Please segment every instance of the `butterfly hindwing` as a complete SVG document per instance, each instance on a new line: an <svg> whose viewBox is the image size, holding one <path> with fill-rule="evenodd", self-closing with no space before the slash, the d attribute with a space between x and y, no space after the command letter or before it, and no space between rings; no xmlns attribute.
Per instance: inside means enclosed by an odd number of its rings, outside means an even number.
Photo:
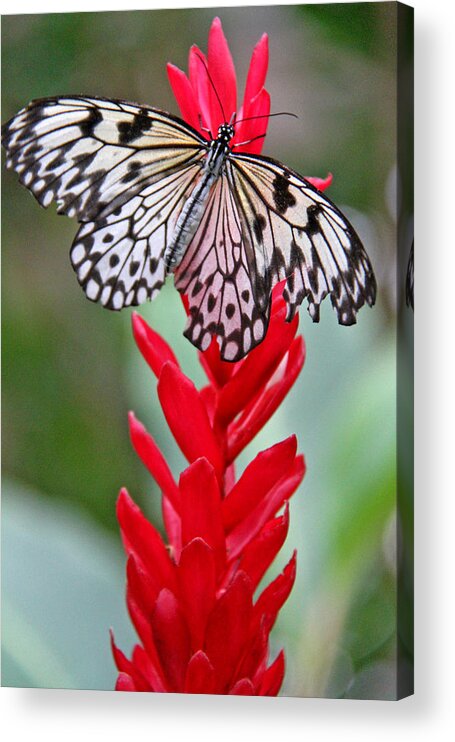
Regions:
<svg viewBox="0 0 455 742"><path fill-rule="evenodd" d="M119 310L125 306L142 304L146 299L152 300L165 281L164 251L174 228L177 218L201 173L201 169L196 163L162 177L122 204L107 209L99 214L96 221L83 224L75 238L70 255L73 267L88 298L93 301L98 301L110 309Z"/></svg>
<svg viewBox="0 0 455 742"><path fill-rule="evenodd" d="M230 184L238 204L244 230L249 232L256 258L252 267L253 279L269 300L271 288L278 282L287 279L283 295L288 305L287 320L291 319L306 297L312 321L319 321L319 305L329 294L340 324L348 325L356 323L356 313L365 302L371 306L375 303L376 285L370 262L354 229L333 203L302 177L272 159L254 155L238 154L230 157L227 166Z"/></svg>
<svg viewBox="0 0 455 742"><path fill-rule="evenodd" d="M207 350L213 335L217 335L222 359L230 361L239 360L263 339L268 325L268 309L262 307L255 294L250 268L252 246L242 226L237 206L226 175L222 174L214 186L200 224L175 275L175 286L189 298L189 316L185 334L192 343L201 350Z"/></svg>

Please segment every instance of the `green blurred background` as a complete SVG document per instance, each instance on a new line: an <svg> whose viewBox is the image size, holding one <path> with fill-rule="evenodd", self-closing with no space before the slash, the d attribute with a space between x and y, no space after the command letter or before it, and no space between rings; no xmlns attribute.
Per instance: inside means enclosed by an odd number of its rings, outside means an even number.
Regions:
<svg viewBox="0 0 455 742"><path fill-rule="evenodd" d="M407 310L395 296L396 66L395 3L14 16L3 17L3 122L34 97L79 93L125 98L178 113L164 70L168 60L186 69L188 48L195 42L205 50L212 17L219 14L235 60L241 93L253 46L265 30L270 36L270 69L267 80L274 110L292 110L300 119L271 119L264 151L306 175L335 174L329 195L353 220L373 262L379 286L378 306L361 310L357 327L340 328L327 300L319 326L313 326L303 309L300 324L307 343L307 364L290 396L242 458L241 467L263 448L296 431L309 468L303 484L292 500L290 535L270 574L277 574L296 546L298 550L298 580L273 633L274 650L286 647L287 671L283 694L386 699L395 696L396 674L396 306L403 317ZM119 644L128 652L134 639L124 607L124 560L115 518L115 499L124 484L156 524L160 523L158 491L134 455L128 439L126 413L132 408L155 436L177 474L184 464L163 422L152 377L136 349L130 332L130 310L112 314L85 300L67 258L77 224L40 208L12 173L3 173L3 685L112 689L116 678L106 632L113 625ZM154 304L140 307L141 314L173 344L185 370L200 384L203 380L194 348L182 337L183 311L176 291L168 284ZM412 641L404 636L404 654Z"/></svg>

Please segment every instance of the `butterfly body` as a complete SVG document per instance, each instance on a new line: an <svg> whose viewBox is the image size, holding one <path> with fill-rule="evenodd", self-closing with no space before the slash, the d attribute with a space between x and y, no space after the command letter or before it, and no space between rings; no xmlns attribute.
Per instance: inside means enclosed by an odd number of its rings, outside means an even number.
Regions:
<svg viewBox="0 0 455 742"><path fill-rule="evenodd" d="M304 298L313 321L319 320L319 304L329 294L340 324L354 324L360 307L375 303L376 283L369 259L353 227L330 200L296 172L269 157L235 152L230 144L235 128L226 122L211 141L177 117L154 108L124 101L81 96L71 96L34 100L2 127L2 142L7 154L6 163L45 208L54 200L60 213L75 217L81 223L69 255L76 275L88 298L116 311L155 298L170 271L176 287L188 299L189 315L185 334L199 350L206 350L216 335L223 360L237 361L258 344L267 332L272 286L285 280L283 295L287 305L287 320L291 320Z"/></svg>

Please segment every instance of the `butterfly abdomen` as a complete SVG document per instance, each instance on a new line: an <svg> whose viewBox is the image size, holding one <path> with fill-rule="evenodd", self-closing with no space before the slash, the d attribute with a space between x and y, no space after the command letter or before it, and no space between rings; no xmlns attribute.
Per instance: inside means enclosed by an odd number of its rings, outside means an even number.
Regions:
<svg viewBox="0 0 455 742"><path fill-rule="evenodd" d="M200 223L209 199L211 188L219 176L224 162L229 150L225 144L214 140L205 162L201 179L194 189L184 206L176 223L174 232L164 254L164 260L167 272L174 272L179 265Z"/></svg>

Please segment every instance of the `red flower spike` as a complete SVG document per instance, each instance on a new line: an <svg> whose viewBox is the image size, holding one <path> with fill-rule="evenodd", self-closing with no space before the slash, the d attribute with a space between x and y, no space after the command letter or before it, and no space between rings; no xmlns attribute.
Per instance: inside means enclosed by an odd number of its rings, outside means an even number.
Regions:
<svg viewBox="0 0 455 742"><path fill-rule="evenodd" d="M234 364L222 362L216 340L198 357L209 382L199 391L183 372L170 345L139 316L133 315L133 330L136 343L158 381L158 396L167 422L177 444L190 464L178 477L171 470L153 438L134 415L130 414L130 434L134 449L161 489L163 518L166 532L164 540L123 489L118 499L117 514L127 555L127 607L139 639L129 660L112 642L112 650L118 673L117 690L148 692L220 693L244 695L278 695L286 667L282 650L270 663L270 633L295 581L296 557L255 597L255 591L285 541L289 524L289 500L304 476L305 466L294 435L258 454L238 478L234 460L267 422L295 382L304 364L304 340L297 333L298 318L286 324L282 282L273 290L269 329L263 342L247 357ZM235 71L219 19L212 24L207 58L194 46L189 53L189 78L171 64L168 69L169 78L184 117L194 126L215 128L224 121L206 69L214 80L227 118L235 111L237 93ZM264 35L253 51L244 98L238 117L269 112L269 97L264 87L268 61L268 39ZM238 124L233 144L265 132L268 118ZM257 142L244 146L246 150L260 152L263 139ZM316 188L326 188L331 176L324 180L311 179ZM182 297L187 312L189 303Z"/></svg>

